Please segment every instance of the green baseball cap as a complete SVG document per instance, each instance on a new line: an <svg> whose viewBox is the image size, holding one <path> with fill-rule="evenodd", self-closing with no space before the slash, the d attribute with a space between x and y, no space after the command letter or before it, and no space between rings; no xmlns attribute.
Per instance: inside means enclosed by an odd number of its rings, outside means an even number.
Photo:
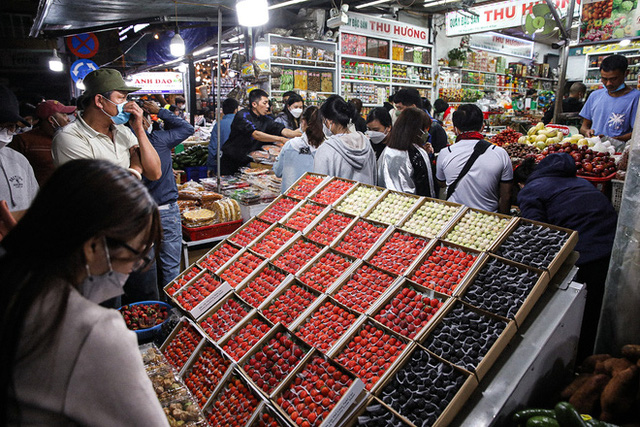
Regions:
<svg viewBox="0 0 640 427"><path fill-rule="evenodd" d="M140 90L140 87L133 87L126 84L120 72L114 69L102 68L91 72L84 77L83 82L85 89L82 96L85 97L100 94L111 91L132 92Z"/></svg>

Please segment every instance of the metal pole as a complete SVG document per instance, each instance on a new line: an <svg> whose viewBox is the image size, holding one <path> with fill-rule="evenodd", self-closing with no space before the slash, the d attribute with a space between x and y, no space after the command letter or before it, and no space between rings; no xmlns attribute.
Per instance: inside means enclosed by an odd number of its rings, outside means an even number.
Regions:
<svg viewBox="0 0 640 427"><path fill-rule="evenodd" d="M197 102L196 93L196 83L195 68L194 64L193 55L188 55L188 70L189 92L190 123L193 126L195 123L195 118Z"/></svg>
<svg viewBox="0 0 640 427"><path fill-rule="evenodd" d="M217 87L215 91L216 101L217 106L216 110L217 132L217 150L216 154L217 160L217 192L221 194L221 176L220 172L221 166L221 129L220 122L221 116L220 112L221 104L221 98L220 94L221 86L221 63L222 59L221 52L222 22L222 16L221 9L218 7L218 35L217 46L218 54L217 79Z"/></svg>
<svg viewBox="0 0 640 427"><path fill-rule="evenodd" d="M563 29L562 33L566 36L560 57L560 70L558 84L556 91L556 97L554 107L554 113L552 119L552 123L556 123L560 114L562 114L562 104L564 91L564 87L566 83L566 75L568 62L570 38L575 2L575 0L571 0L568 7L565 25L566 29Z"/></svg>

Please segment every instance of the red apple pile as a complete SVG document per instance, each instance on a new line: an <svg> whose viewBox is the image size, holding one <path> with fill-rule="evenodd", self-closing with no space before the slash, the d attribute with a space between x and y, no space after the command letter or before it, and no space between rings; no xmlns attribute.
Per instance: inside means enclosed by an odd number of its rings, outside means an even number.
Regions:
<svg viewBox="0 0 640 427"><path fill-rule="evenodd" d="M371 390L372 387L389 368L401 354L407 344L401 340L368 322L352 338L337 356L336 360L363 381L367 390Z"/></svg>
<svg viewBox="0 0 640 427"><path fill-rule="evenodd" d="M252 246L252 250L267 257L272 255L293 237L294 233L289 230L279 226L277 226Z"/></svg>
<svg viewBox="0 0 640 427"><path fill-rule="evenodd" d="M267 266L246 286L240 291L237 293L241 298L255 308L257 308L282 282L286 277L285 275L268 266Z"/></svg>
<svg viewBox="0 0 640 427"><path fill-rule="evenodd" d="M184 376L184 382L197 400L200 407L203 407L221 380L230 364L230 361L224 358L214 347L207 345L198 356L190 370Z"/></svg>
<svg viewBox="0 0 640 427"><path fill-rule="evenodd" d="M312 199L314 201L321 204L326 205L331 204L337 200L351 188L353 187L354 183L340 180L338 179L334 179L317 193Z"/></svg>
<svg viewBox="0 0 640 427"><path fill-rule="evenodd" d="M294 382L277 398L277 403L289 416L296 425L303 427L319 426L334 408L341 398L348 390L353 381L349 376L343 373L333 364L321 357L315 356L295 378Z"/></svg>
<svg viewBox="0 0 640 427"><path fill-rule="evenodd" d="M297 230L302 231L326 208L324 206L309 202L306 202L294 213L291 216L286 222L285 225Z"/></svg>
<svg viewBox="0 0 640 427"><path fill-rule="evenodd" d="M166 291L168 295L172 296L198 274L201 270L198 266L194 266L180 277L176 279L172 285Z"/></svg>
<svg viewBox="0 0 640 427"><path fill-rule="evenodd" d="M302 200L312 192L324 179L324 177L312 175L307 175L295 185L290 188L286 193L287 196L293 197Z"/></svg>
<svg viewBox="0 0 640 427"><path fill-rule="evenodd" d="M323 245L329 245L347 226L353 219L352 217L335 212L331 212L322 220L321 220L307 236L310 239Z"/></svg>
<svg viewBox="0 0 640 427"><path fill-rule="evenodd" d="M215 277L208 273L204 273L198 280L184 288L175 297L176 302L187 311L191 311L195 307L214 291L223 283L219 278Z"/></svg>
<svg viewBox="0 0 640 427"><path fill-rule="evenodd" d="M576 144L566 143L557 143L549 146L543 150L541 154L535 158L539 162L549 154L565 152L569 154L573 157L577 171L577 174L582 176L603 178L613 174L617 171L615 160L607 153L597 152L585 145L578 147Z"/></svg>
<svg viewBox="0 0 640 427"><path fill-rule="evenodd" d="M236 361L240 360L271 328L268 324L256 317L254 317L250 322L241 329L233 334L222 349Z"/></svg>
<svg viewBox="0 0 640 427"><path fill-rule="evenodd" d="M318 260L300 277L300 281L313 288L321 292L323 292L339 278L341 274L349 268L353 261L350 260L333 252L328 252Z"/></svg>
<svg viewBox="0 0 640 427"><path fill-rule="evenodd" d="M271 393L299 363L303 358L306 352L296 343L288 333L279 332L259 349L242 367L254 383L267 394Z"/></svg>
<svg viewBox="0 0 640 427"><path fill-rule="evenodd" d="M277 266L290 273L295 274L315 256L320 252L322 248L316 244L305 239L298 239L292 244L290 248L285 251L272 262Z"/></svg>
<svg viewBox="0 0 640 427"><path fill-rule="evenodd" d="M273 223L278 221L291 211L300 201L287 197L281 197L280 199L275 201L262 212L259 217L265 221Z"/></svg>
<svg viewBox="0 0 640 427"><path fill-rule="evenodd" d="M229 240L243 247L246 247L269 227L271 225L267 222L263 221L256 218L252 221L247 223L238 233L231 237Z"/></svg>
<svg viewBox="0 0 640 427"><path fill-rule="evenodd" d="M213 405L207 421L211 427L245 426L255 411L260 401L252 392L239 378L232 376L229 380L225 388L217 398Z"/></svg>
<svg viewBox="0 0 640 427"><path fill-rule="evenodd" d="M355 315L328 301L311 314L301 326L295 334L309 344L324 352L328 351L331 346L339 339L356 320Z"/></svg>
<svg viewBox="0 0 640 427"><path fill-rule="evenodd" d="M378 251L371 261L371 264L391 272L398 274L403 274L412 263L429 243L428 239L420 237L399 231L395 231Z"/></svg>
<svg viewBox="0 0 640 427"><path fill-rule="evenodd" d="M356 270L349 281L343 285L335 295L334 298L348 307L360 312L365 313L370 306L391 286L395 278L388 274L376 269L372 268L367 265L363 265Z"/></svg>
<svg viewBox="0 0 640 427"><path fill-rule="evenodd" d="M426 260L425 259L410 279L421 285L442 293L449 295L453 293L477 258L474 254L441 245L437 245Z"/></svg>
<svg viewBox="0 0 640 427"><path fill-rule="evenodd" d="M290 288L275 299L263 311L263 315L268 319L275 324L279 322L288 327L296 318L314 302L317 296L306 290L304 287L293 284Z"/></svg>
<svg viewBox="0 0 640 427"><path fill-rule="evenodd" d="M204 268L206 268L213 272L217 271L221 267L235 255L239 252L239 249L225 242L217 249L211 253L206 256L198 265Z"/></svg>
<svg viewBox="0 0 640 427"><path fill-rule="evenodd" d="M430 298L408 286L404 286L395 296L391 301L387 304L375 315L375 319L395 332L399 333L408 338L413 339L417 334L432 318L444 303L436 298Z"/></svg>
<svg viewBox="0 0 640 427"><path fill-rule="evenodd" d="M259 266L263 261L265 260L248 251L243 254L224 270L220 275L220 277L228 282L231 286L235 288Z"/></svg>
<svg viewBox="0 0 640 427"><path fill-rule="evenodd" d="M387 226L373 223L360 219L356 223L353 227L341 240L335 249L339 251L358 258L362 258L371 247L377 242L379 238L385 231Z"/></svg>
<svg viewBox="0 0 640 427"><path fill-rule="evenodd" d="M168 345L164 351L164 354L168 361L178 370L180 370L186 362L202 339L202 337L194 327L190 323L183 321L181 328L173 339Z"/></svg>
<svg viewBox="0 0 640 427"><path fill-rule="evenodd" d="M241 321L248 313L248 311L246 307L234 297L232 297L227 299L225 303L216 311L200 322L200 326L215 342L223 336Z"/></svg>

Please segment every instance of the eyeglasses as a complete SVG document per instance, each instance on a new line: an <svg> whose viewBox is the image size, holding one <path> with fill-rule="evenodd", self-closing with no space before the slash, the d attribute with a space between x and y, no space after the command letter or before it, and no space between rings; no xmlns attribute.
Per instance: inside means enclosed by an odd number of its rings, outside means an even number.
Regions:
<svg viewBox="0 0 640 427"><path fill-rule="evenodd" d="M149 246L143 251L140 251L133 248L125 242L111 238L107 237L105 238L109 246L119 246L126 249L134 254L138 259L134 262L131 273L139 272L143 271L150 265L154 258L150 255L153 251L154 245L153 243Z"/></svg>

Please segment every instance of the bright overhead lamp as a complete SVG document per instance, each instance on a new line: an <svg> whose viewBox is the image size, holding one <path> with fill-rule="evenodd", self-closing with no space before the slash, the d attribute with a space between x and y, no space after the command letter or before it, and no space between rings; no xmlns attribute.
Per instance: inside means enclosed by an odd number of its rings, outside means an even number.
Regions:
<svg viewBox="0 0 640 427"><path fill-rule="evenodd" d="M269 58L270 52L270 46L268 42L267 43L264 39L260 39L255 45L254 52L255 58L261 60L265 60Z"/></svg>
<svg viewBox="0 0 640 427"><path fill-rule="evenodd" d="M629 39L622 39L619 43L620 46L623 47L629 46L631 44L631 40Z"/></svg>
<svg viewBox="0 0 640 427"><path fill-rule="evenodd" d="M390 1L391 0L376 0L363 4L355 6L356 9L359 9L383 3L386 3Z"/></svg>
<svg viewBox="0 0 640 427"><path fill-rule="evenodd" d="M236 4L236 8L239 24L242 26L252 27L261 26L267 23L269 19L267 0L239 0Z"/></svg>
<svg viewBox="0 0 640 427"><path fill-rule="evenodd" d="M182 73L186 73L188 69L187 64L183 63L182 63L176 68Z"/></svg>
<svg viewBox="0 0 640 427"><path fill-rule="evenodd" d="M176 33L172 38L170 44L170 50L171 54L175 57L182 57L185 53L185 44L183 39L177 31Z"/></svg>
<svg viewBox="0 0 640 427"><path fill-rule="evenodd" d="M49 60L49 67L51 71L58 72L62 72L64 69L64 64L63 64L61 59L58 55L56 49L53 50L53 55Z"/></svg>
<svg viewBox="0 0 640 427"><path fill-rule="evenodd" d="M279 8L284 7L295 4L301 3L310 0L289 0L284 2L269 6L268 9L271 10Z"/></svg>

